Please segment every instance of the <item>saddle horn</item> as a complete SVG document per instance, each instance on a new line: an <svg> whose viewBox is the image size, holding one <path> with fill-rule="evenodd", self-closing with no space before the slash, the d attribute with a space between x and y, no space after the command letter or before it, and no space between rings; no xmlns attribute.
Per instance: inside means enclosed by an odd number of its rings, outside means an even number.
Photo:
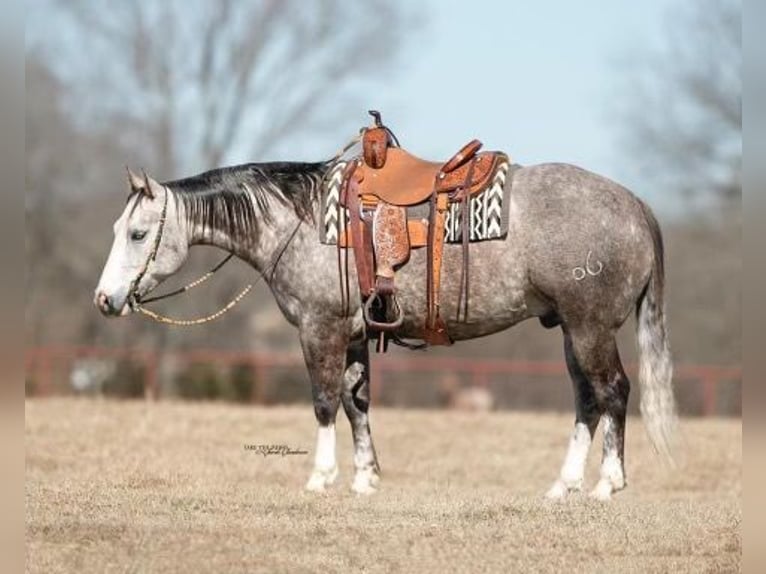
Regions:
<svg viewBox="0 0 766 574"><path fill-rule="evenodd" d="M381 114L379 111L375 110L368 110L368 114L372 116L374 119L374 126L379 128L383 127Z"/></svg>

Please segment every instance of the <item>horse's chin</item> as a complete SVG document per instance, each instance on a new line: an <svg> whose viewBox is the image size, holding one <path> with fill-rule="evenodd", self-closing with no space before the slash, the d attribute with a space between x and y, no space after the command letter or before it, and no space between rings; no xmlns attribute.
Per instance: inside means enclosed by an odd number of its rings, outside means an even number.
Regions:
<svg viewBox="0 0 766 574"><path fill-rule="evenodd" d="M125 317L133 313L133 309L126 303L119 311L115 310L107 312L101 309L100 310L103 316L109 319L116 319L120 318Z"/></svg>

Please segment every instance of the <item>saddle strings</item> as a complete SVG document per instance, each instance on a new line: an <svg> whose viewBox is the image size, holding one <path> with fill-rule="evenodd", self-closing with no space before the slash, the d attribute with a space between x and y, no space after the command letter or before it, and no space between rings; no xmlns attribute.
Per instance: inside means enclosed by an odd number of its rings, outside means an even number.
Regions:
<svg viewBox="0 0 766 574"><path fill-rule="evenodd" d="M334 163L341 159L346 153L360 141L366 128L362 128L358 134L349 140L349 142L338 151L333 157L330 161L330 163Z"/></svg>

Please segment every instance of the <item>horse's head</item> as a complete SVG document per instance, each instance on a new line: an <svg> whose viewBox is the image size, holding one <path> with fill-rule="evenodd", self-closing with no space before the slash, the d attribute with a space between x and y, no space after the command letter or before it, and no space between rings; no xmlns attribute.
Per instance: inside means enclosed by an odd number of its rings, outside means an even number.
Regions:
<svg viewBox="0 0 766 574"><path fill-rule="evenodd" d="M187 257L189 246L184 222L178 211L179 206L169 189L145 174L140 177L128 170L128 178L131 192L124 211L114 225L114 241L95 293L94 304L106 316L123 316L129 314L134 303L179 269Z"/></svg>

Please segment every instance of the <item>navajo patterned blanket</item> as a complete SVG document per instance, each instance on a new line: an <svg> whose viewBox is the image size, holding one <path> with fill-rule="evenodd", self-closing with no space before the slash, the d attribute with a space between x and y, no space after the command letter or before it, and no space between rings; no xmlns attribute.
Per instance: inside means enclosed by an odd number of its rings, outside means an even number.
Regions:
<svg viewBox="0 0 766 574"><path fill-rule="evenodd" d="M469 210L470 216L469 241L474 242L504 238L508 231L508 218L513 174L520 166L510 163L507 157L503 156L498 162L487 189L471 197ZM332 167L325 178L321 192L321 207L322 221L320 227L320 241L325 244L336 244L340 234L338 205L342 183L342 174L348 162L342 159ZM450 204L445 223L445 243L460 243L462 239L463 216L461 203ZM419 220L427 220L429 216L429 202L408 208L408 219ZM346 222L349 214L346 209Z"/></svg>

